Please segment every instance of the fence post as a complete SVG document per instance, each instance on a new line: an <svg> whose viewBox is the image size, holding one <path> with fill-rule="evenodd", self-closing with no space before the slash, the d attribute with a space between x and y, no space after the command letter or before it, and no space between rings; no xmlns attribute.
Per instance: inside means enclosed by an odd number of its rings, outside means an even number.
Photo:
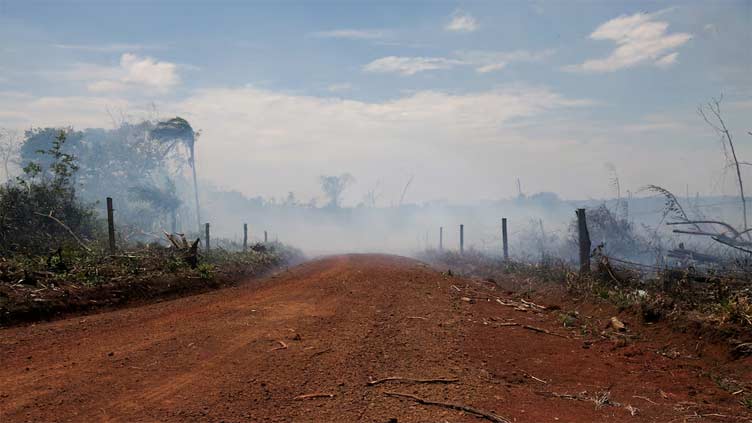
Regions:
<svg viewBox="0 0 752 423"><path fill-rule="evenodd" d="M267 243L268 241L268 237L266 229L264 232L264 243Z"/></svg>
<svg viewBox="0 0 752 423"><path fill-rule="evenodd" d="M439 236L439 251L443 251L443 227L440 227Z"/></svg>
<svg viewBox="0 0 752 423"><path fill-rule="evenodd" d="M243 252L246 252L247 250L248 231L248 227L247 223L244 223L243 226Z"/></svg>
<svg viewBox="0 0 752 423"><path fill-rule="evenodd" d="M503 253L503 257L505 261L507 261L509 257L508 252L508 241L507 222L507 218L502 218L502 235Z"/></svg>
<svg viewBox="0 0 752 423"><path fill-rule="evenodd" d="M205 223L205 245L207 253L209 250L210 252L210 225L207 221L207 223Z"/></svg>
<svg viewBox="0 0 752 423"><path fill-rule="evenodd" d="M460 253L462 254L464 251L464 224L460 224Z"/></svg>
<svg viewBox="0 0 752 423"><path fill-rule="evenodd" d="M576 210L576 214L578 223L579 252L580 266L580 274L587 274L590 270L590 256L591 242L589 235L586 219L586 213L584 207Z"/></svg>
<svg viewBox="0 0 752 423"><path fill-rule="evenodd" d="M113 201L111 197L107 197L106 200L107 213L108 225L108 230L109 246L110 254L114 255L116 251L115 235L114 224L114 220Z"/></svg>

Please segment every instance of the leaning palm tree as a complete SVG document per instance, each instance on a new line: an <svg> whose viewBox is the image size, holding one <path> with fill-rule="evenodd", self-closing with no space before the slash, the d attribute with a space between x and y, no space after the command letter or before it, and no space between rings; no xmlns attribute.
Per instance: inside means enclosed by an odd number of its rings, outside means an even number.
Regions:
<svg viewBox="0 0 752 423"><path fill-rule="evenodd" d="M195 159L195 151L194 147L198 133L194 131L190 124L184 118L176 117L165 121L158 122L153 130L150 132L151 138L166 144L164 154L166 155L179 144L183 144L189 152L188 162L192 170L194 189L197 224L198 231L201 232L201 225L199 201Z"/></svg>

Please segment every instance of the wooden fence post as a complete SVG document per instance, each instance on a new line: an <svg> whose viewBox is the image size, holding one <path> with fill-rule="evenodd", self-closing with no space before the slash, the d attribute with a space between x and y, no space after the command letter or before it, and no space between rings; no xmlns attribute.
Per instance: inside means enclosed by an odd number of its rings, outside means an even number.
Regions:
<svg viewBox="0 0 752 423"><path fill-rule="evenodd" d="M503 253L503 257L506 262L509 258L508 251L508 241L507 222L507 218L502 218L502 235Z"/></svg>
<svg viewBox="0 0 752 423"><path fill-rule="evenodd" d="M115 233L114 224L114 220L113 201L111 197L107 197L106 200L107 213L108 225L108 230L109 246L110 254L114 255L116 252Z"/></svg>
<svg viewBox="0 0 752 423"><path fill-rule="evenodd" d="M268 237L266 229L264 232L264 243L267 243L268 241Z"/></svg>
<svg viewBox="0 0 752 423"><path fill-rule="evenodd" d="M210 252L210 225L207 221L207 223L205 223L205 245L207 253L209 250Z"/></svg>
<svg viewBox="0 0 752 423"><path fill-rule="evenodd" d="M443 227L440 227L439 236L439 251L443 251Z"/></svg>
<svg viewBox="0 0 752 423"><path fill-rule="evenodd" d="M461 224L460 227L460 253L462 254L464 251L464 224Z"/></svg>
<svg viewBox="0 0 752 423"><path fill-rule="evenodd" d="M586 220L586 212L584 208L579 208L576 212L578 223L579 252L580 266L580 273L585 274L590 272L590 257L591 241L589 237L589 233Z"/></svg>
<svg viewBox="0 0 752 423"><path fill-rule="evenodd" d="M248 231L248 227L247 223L244 223L243 226L243 252L246 252L247 250Z"/></svg>

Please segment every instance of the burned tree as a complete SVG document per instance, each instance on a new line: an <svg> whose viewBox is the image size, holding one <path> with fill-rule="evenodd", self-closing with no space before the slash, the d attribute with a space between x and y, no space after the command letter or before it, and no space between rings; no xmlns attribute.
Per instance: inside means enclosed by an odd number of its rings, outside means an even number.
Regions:
<svg viewBox="0 0 752 423"><path fill-rule="evenodd" d="M675 195L665 188L650 184L647 189L665 196L666 201L664 211L664 218L669 215L675 219L666 225L689 228L673 229L674 233L707 237L723 245L748 254L752 254L752 229L748 227L747 212L747 206L741 169L741 165L746 163L739 160L734 144L732 134L722 116L721 109L722 96L698 107L698 113L720 138L721 143L727 163L726 167L733 167L735 170L741 206L742 222L742 228L736 228L733 224L715 219L709 219L702 216L691 220Z"/></svg>
<svg viewBox="0 0 752 423"><path fill-rule="evenodd" d="M198 231L201 232L201 223L197 179L195 157L195 146L196 140L200 133L194 131L190 124L184 118L176 117L165 121L159 122L150 134L153 139L158 140L166 144L167 147L164 152L165 156L179 145L183 145L188 150L188 163L191 168L194 188L195 204Z"/></svg>
<svg viewBox="0 0 752 423"><path fill-rule="evenodd" d="M22 143L22 139L16 131L0 128L0 161L2 162L5 181L7 182L11 180L10 171L10 164L18 164L18 160Z"/></svg>
<svg viewBox="0 0 752 423"><path fill-rule="evenodd" d="M723 98L722 96L717 99L713 99L705 105L698 108L698 112L704 120L719 136L727 162L727 166L733 166L735 168L739 190L742 209L743 225L743 231L747 232L748 228L747 217L747 209L743 181L741 173L740 164L733 141L732 135L725 122L721 114L721 103Z"/></svg>
<svg viewBox="0 0 752 423"><path fill-rule="evenodd" d="M320 180L321 188L328 200L328 207L338 208L340 206L342 194L348 186L354 182L354 177L348 173L337 176L330 176L324 175L320 176Z"/></svg>

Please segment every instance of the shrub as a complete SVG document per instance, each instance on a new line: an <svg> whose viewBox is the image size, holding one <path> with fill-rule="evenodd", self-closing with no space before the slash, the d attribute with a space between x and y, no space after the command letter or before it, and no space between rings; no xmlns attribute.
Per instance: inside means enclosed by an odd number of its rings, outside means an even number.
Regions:
<svg viewBox="0 0 752 423"><path fill-rule="evenodd" d="M13 182L0 187L0 254L7 255L18 253L34 255L48 253L51 249L62 248L84 248L83 240L94 236L97 228L96 221L92 208L79 202L77 198L72 177L78 169L74 155L62 152L67 135L61 130L48 150L39 150L40 155L49 156L48 167L44 167L36 162L29 162L24 168L24 175Z"/></svg>

